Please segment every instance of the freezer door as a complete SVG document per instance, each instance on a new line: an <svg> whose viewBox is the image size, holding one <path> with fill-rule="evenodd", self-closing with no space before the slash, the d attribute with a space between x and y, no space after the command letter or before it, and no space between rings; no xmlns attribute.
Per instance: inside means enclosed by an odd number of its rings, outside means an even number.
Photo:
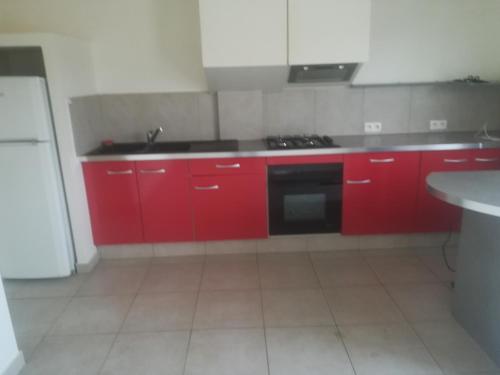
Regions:
<svg viewBox="0 0 500 375"><path fill-rule="evenodd" d="M43 141L52 139L52 125L46 88L44 79L36 77L0 77L0 142L4 141L21 140L36 140Z"/></svg>
<svg viewBox="0 0 500 375"><path fill-rule="evenodd" d="M68 276L72 271L74 262L69 228L58 171L55 152L50 142L34 144L0 144L0 274L6 278L44 278Z"/></svg>

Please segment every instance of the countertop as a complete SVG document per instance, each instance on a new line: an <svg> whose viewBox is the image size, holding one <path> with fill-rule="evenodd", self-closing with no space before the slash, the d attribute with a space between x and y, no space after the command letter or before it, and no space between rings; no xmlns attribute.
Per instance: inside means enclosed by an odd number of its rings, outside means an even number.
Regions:
<svg viewBox="0 0 500 375"><path fill-rule="evenodd" d="M442 172L430 174L427 179L428 189L434 196L449 203L474 211L494 216L500 217L500 171L479 171L477 172Z"/></svg>
<svg viewBox="0 0 500 375"><path fill-rule="evenodd" d="M445 133L397 134L351 136L333 136L334 142L341 147L334 148L286 150L267 150L264 140L240 141L238 151L208 152L198 152L194 150L186 152L159 154L96 155L79 157L81 161L116 161L186 159L213 158L248 157L298 156L305 155L320 155L368 152L399 151L426 151L491 148L500 148L500 142L493 142L476 137L474 132L451 132Z"/></svg>

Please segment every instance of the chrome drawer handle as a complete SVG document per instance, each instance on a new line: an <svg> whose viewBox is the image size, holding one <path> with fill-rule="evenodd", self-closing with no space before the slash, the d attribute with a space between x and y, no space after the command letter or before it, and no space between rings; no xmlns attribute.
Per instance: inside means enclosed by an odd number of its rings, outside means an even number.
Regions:
<svg viewBox="0 0 500 375"><path fill-rule="evenodd" d="M469 160L464 158L465 159L444 159L444 162L447 163L465 163Z"/></svg>
<svg viewBox="0 0 500 375"><path fill-rule="evenodd" d="M499 158L475 158L475 161L478 162L484 163L491 162L495 162L499 160Z"/></svg>
<svg viewBox="0 0 500 375"><path fill-rule="evenodd" d="M395 158L387 158L385 159L370 159L370 162L373 163L391 163L395 162Z"/></svg>
<svg viewBox="0 0 500 375"><path fill-rule="evenodd" d="M140 172L142 174L164 174L166 173L166 169L162 168L160 169L141 169Z"/></svg>
<svg viewBox="0 0 500 375"><path fill-rule="evenodd" d="M221 169L236 169L241 167L242 166L238 163L234 163L236 164L216 164L216 168Z"/></svg>
<svg viewBox="0 0 500 375"><path fill-rule="evenodd" d="M356 185L365 184L369 184L371 183L371 179L366 179L364 180L347 180L346 182L347 184Z"/></svg>
<svg viewBox="0 0 500 375"><path fill-rule="evenodd" d="M107 175L129 175L133 174L133 170L131 169L127 169L129 170L107 170Z"/></svg>
<svg viewBox="0 0 500 375"><path fill-rule="evenodd" d="M219 189L219 185L212 185L210 186L195 186L194 189L197 190L203 191L210 190L217 190Z"/></svg>

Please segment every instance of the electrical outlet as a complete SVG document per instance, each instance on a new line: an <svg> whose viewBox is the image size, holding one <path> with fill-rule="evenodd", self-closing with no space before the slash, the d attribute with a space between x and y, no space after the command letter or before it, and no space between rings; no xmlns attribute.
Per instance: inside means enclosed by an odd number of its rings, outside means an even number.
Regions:
<svg viewBox="0 0 500 375"><path fill-rule="evenodd" d="M382 123L380 122L365 122L364 127L365 133L380 133L382 130Z"/></svg>
<svg viewBox="0 0 500 375"><path fill-rule="evenodd" d="M431 120L430 123L430 130L433 131L439 131L446 130L447 128L447 120Z"/></svg>

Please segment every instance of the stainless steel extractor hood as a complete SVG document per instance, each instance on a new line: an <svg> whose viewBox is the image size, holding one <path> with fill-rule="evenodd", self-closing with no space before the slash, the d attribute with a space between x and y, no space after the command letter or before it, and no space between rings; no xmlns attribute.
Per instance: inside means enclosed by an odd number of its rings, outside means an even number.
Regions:
<svg viewBox="0 0 500 375"><path fill-rule="evenodd" d="M358 69L359 63L346 63L344 64L333 64L311 65L297 65L291 66L288 81L288 83L307 83L311 84L316 83L350 83Z"/></svg>

